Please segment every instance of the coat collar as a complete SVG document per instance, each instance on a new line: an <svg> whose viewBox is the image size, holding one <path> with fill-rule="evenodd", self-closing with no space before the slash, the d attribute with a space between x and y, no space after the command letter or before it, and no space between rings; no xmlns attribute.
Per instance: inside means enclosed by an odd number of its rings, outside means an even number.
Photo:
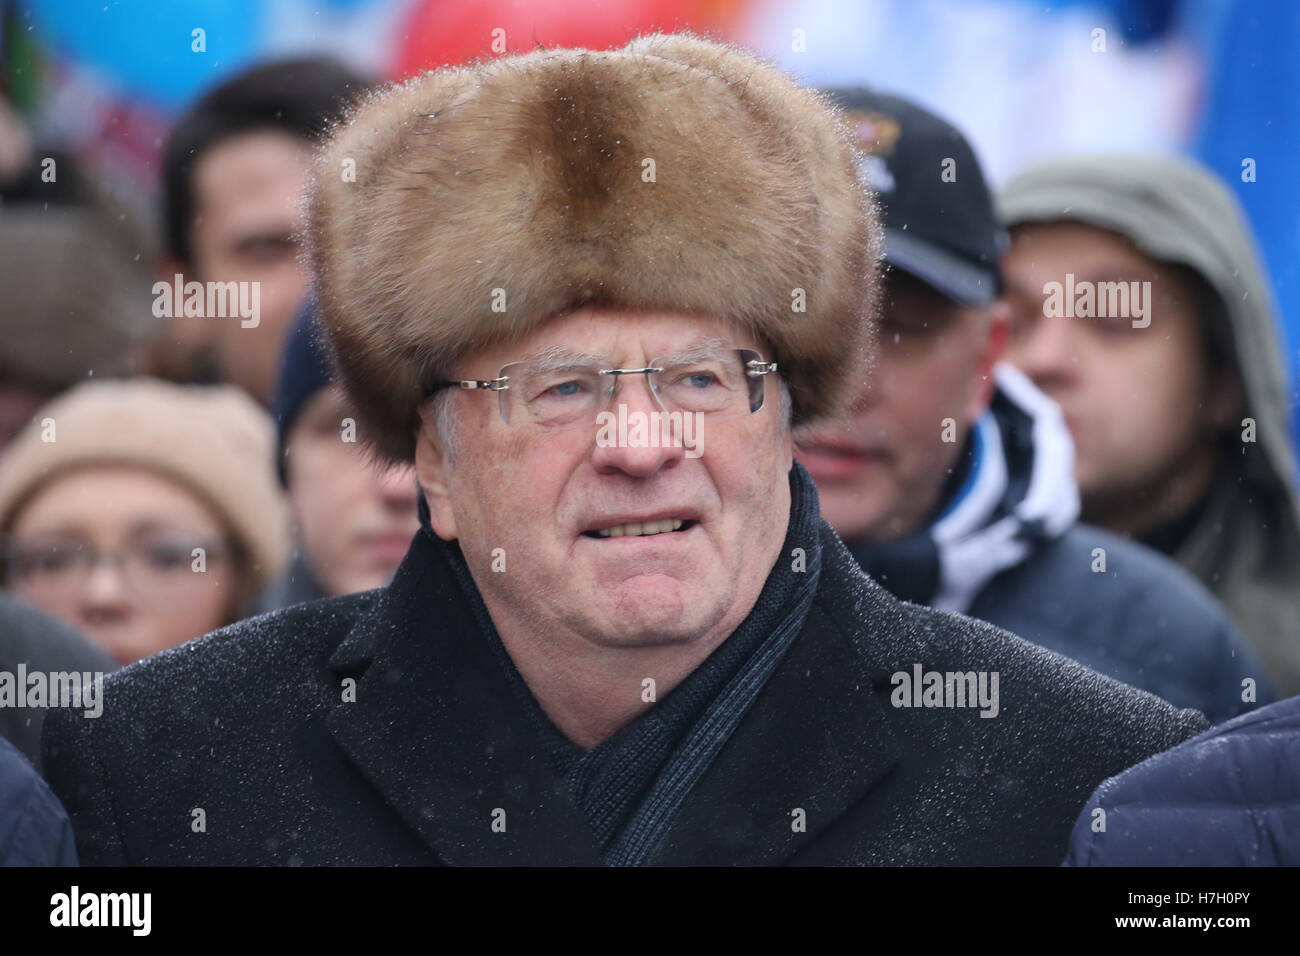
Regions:
<svg viewBox="0 0 1300 956"><path fill-rule="evenodd" d="M339 646L329 664L340 679L356 679L355 701L337 703L326 720L332 735L362 773L441 860L454 865L601 865L602 851L478 629L439 544L427 530L419 533L391 585ZM822 583L804 628L708 772L686 798L668 832L647 862L666 865L773 864L789 860L875 785L899 758L874 681L846 629L871 628L873 621L837 621L822 597L827 588L878 587L867 580L830 527L818 518L823 552ZM806 812L806 833L792 827L795 809ZM499 811L504 811L504 833L492 828Z"/></svg>

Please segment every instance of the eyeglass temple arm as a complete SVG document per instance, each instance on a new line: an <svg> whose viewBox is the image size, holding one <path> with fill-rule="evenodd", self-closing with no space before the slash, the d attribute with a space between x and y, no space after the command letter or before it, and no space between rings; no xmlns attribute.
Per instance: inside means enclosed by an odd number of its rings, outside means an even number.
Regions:
<svg viewBox="0 0 1300 956"><path fill-rule="evenodd" d="M425 387L424 394L426 398L446 388L455 387L463 389L480 389L499 390L508 389L508 376L492 380L442 380L431 383Z"/></svg>

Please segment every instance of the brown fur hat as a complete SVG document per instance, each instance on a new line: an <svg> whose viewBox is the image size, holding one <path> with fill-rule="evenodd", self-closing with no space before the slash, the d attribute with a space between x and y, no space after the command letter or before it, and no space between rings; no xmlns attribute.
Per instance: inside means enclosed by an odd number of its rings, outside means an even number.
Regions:
<svg viewBox="0 0 1300 956"><path fill-rule="evenodd" d="M319 160L310 210L310 237L323 325L367 440L386 458L411 461L423 383L449 375L456 360L474 348L525 334L549 318L586 305L696 313L734 321L770 341L799 421L837 412L865 377L861 360L876 303L880 233L871 198L858 182L853 141L826 100L745 52L686 34L645 36L613 51L543 50L430 73L374 95L338 127ZM493 311L495 289L505 290L505 311Z"/></svg>

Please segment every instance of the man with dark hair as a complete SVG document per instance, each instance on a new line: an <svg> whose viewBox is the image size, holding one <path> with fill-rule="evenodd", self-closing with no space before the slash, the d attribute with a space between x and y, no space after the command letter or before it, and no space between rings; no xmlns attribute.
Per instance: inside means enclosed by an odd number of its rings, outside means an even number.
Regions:
<svg viewBox="0 0 1300 956"><path fill-rule="evenodd" d="M333 59L307 58L265 64L242 73L208 92L176 123L164 155L163 229L166 249L159 278L170 286L198 281L203 284L247 283L244 301L257 306L240 315L195 315L192 311L170 308L172 324L156 350L155 371L182 381L224 381L241 387L269 406L286 330L307 289L307 273L300 262L298 236L303 227L300 200L308 179L314 140L370 83Z"/></svg>

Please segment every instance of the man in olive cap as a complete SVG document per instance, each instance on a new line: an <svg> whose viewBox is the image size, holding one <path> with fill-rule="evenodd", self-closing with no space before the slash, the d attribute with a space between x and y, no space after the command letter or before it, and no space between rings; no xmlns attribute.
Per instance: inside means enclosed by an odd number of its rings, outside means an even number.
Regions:
<svg viewBox="0 0 1300 956"><path fill-rule="evenodd" d="M1247 223L1232 194L1213 174L1190 161L1173 157L1099 156L1053 160L1027 170L1007 185L998 202L1013 237L1005 268L1012 307L1009 358L1060 404L1074 440L1084 520L1134 538L1171 556L1201 579L1227 608L1259 656L1280 696L1300 694L1300 504L1274 301Z"/></svg>

